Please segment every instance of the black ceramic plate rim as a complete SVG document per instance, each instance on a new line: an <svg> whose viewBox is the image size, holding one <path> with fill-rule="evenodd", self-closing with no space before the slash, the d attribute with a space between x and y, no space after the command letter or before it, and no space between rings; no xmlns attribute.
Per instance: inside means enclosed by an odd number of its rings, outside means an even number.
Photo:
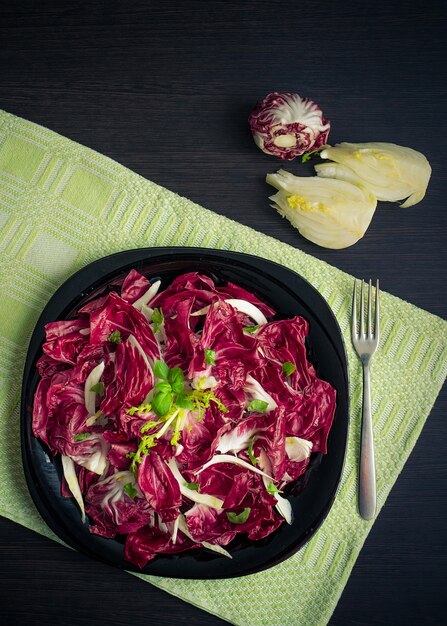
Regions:
<svg viewBox="0 0 447 626"><path fill-rule="evenodd" d="M345 343L335 315L320 293L304 278L298 273L270 260L252 255L230 251L188 247L167 247L165 248L147 248L128 250L109 255L92 262L68 278L55 292L45 307L34 329L25 363L21 403L21 437L22 457L25 475L32 499L45 522L64 542L83 553L119 568L131 571L176 578L197 579L201 578L212 579L227 578L246 575L262 571L287 559L299 550L320 527L332 506L339 489L346 456L347 441L349 422L349 383ZM302 539L289 549L260 565L248 568L235 574L208 575L205 571L203 577L178 574L158 574L151 571L151 565L163 558L162 554L141 570L129 563L117 564L103 555L89 549L84 545L79 545L65 526L64 521L55 510L46 494L42 492L32 464L29 457L30 453L26 440L27 416L25 386L42 343L34 346L36 336L42 335L46 322L63 318L64 312L57 306L57 318L52 313L54 305L63 293L73 288L78 293L82 283L81 294L106 282L107 275L113 274L139 263L153 262L162 257L186 256L191 256L191 262L200 261L201 257L211 256L217 261L224 262L233 261L237 264L246 264L251 270L259 264L276 268L281 273L290 273L305 284L317 295L336 328L341 351L334 343L330 334L326 334L339 358L345 380L346 426L346 435L343 444L343 454L334 488L318 518L302 535ZM85 287L85 278L92 268L97 269L97 277L94 281L88 280L89 287ZM113 261L113 270L106 266ZM66 311L72 308L71 304L66 306ZM206 561L202 565L206 570ZM121 258L126 261L120 264Z"/></svg>

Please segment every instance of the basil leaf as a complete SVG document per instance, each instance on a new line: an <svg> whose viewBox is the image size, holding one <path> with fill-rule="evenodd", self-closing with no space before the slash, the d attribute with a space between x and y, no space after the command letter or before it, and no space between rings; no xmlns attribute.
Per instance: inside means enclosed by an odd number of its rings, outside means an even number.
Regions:
<svg viewBox="0 0 447 626"><path fill-rule="evenodd" d="M136 490L131 483L126 483L128 484L124 485L123 489L133 500L137 494L137 492Z"/></svg>
<svg viewBox="0 0 447 626"><path fill-rule="evenodd" d="M205 362L210 365L215 365L215 358L216 354L214 350L206 349L205 352Z"/></svg>
<svg viewBox="0 0 447 626"><path fill-rule="evenodd" d="M153 332L156 333L158 332L160 328L164 321L164 317L163 313L161 309L155 308L152 313L151 320L153 324Z"/></svg>
<svg viewBox="0 0 447 626"><path fill-rule="evenodd" d="M169 369L167 364L159 360L155 360L154 367L154 373L157 378L164 379L166 380L168 377Z"/></svg>
<svg viewBox="0 0 447 626"><path fill-rule="evenodd" d="M91 387L90 390L92 392L97 393L101 396L103 396L104 395L105 387L103 382L101 381Z"/></svg>
<svg viewBox="0 0 447 626"><path fill-rule="evenodd" d="M282 370L285 376L287 377L291 375L296 369L296 367L292 362L288 361L286 361L282 366Z"/></svg>
<svg viewBox="0 0 447 626"><path fill-rule="evenodd" d="M74 441L77 442L82 441L88 439L91 435L91 433L79 433L74 436Z"/></svg>
<svg viewBox="0 0 447 626"><path fill-rule="evenodd" d="M154 395L152 402L152 409L157 415L162 416L166 415L171 407L173 400L173 394L164 392L160 391Z"/></svg>
<svg viewBox="0 0 447 626"><path fill-rule="evenodd" d="M268 407L268 402L262 401L263 400L253 399L248 406L248 410L251 411L255 411L261 413L265 413Z"/></svg>
<svg viewBox="0 0 447 626"><path fill-rule="evenodd" d="M171 385L167 382L163 381L161 381L157 383L156 382L155 387L161 391L166 392L168 393L172 391Z"/></svg>
<svg viewBox="0 0 447 626"><path fill-rule="evenodd" d="M119 330L113 330L108 337L108 341L112 343L119 344L121 341L121 334Z"/></svg>
<svg viewBox="0 0 447 626"><path fill-rule="evenodd" d="M253 465L256 466L257 464L258 459L254 456L253 448L255 440L254 436L250 441L247 452L250 460Z"/></svg>
<svg viewBox="0 0 447 626"><path fill-rule="evenodd" d="M164 320L164 316L162 310L158 308L154 308L152 313L151 320L155 325L160 325Z"/></svg>
<svg viewBox="0 0 447 626"><path fill-rule="evenodd" d="M189 489L199 492L200 490L200 486L198 483L192 482L185 482L184 485L186 487Z"/></svg>
<svg viewBox="0 0 447 626"><path fill-rule="evenodd" d="M249 516L251 511L251 507L246 507L241 513L237 514L233 512L227 512L227 517L229 521L235 524L244 524L247 520Z"/></svg>
<svg viewBox="0 0 447 626"><path fill-rule="evenodd" d="M167 378L172 388L175 393L179 393L183 391L184 385L184 376L183 372L180 367L176 367L171 369L170 368Z"/></svg>
<svg viewBox="0 0 447 626"><path fill-rule="evenodd" d="M243 327L243 330L249 333L253 333L257 331L259 329L259 325L255 325L251 326Z"/></svg>
<svg viewBox="0 0 447 626"><path fill-rule="evenodd" d="M178 394L177 393L175 402L180 408L187 409L192 409L194 408L194 404L189 395L183 392L182 392Z"/></svg>

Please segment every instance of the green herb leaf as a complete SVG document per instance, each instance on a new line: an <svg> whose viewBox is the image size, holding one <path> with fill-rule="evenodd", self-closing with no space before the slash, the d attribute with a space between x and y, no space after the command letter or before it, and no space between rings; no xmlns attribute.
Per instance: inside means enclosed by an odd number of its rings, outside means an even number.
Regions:
<svg viewBox="0 0 447 626"><path fill-rule="evenodd" d="M186 487L189 489L199 492L200 490L200 486L198 483L192 482L185 482L184 485Z"/></svg>
<svg viewBox="0 0 447 626"><path fill-rule="evenodd" d="M154 308L151 318L151 320L154 325L154 332L158 332L158 331L164 320L164 316L162 310L158 308Z"/></svg>
<svg viewBox="0 0 447 626"><path fill-rule="evenodd" d="M227 407L217 398L212 390L193 390L187 394L191 399L194 405L194 409L198 411L198 415L196 418L197 421L201 421L205 412L205 409L209 408L211 402L217 405L218 409L225 413L229 412L228 411Z"/></svg>
<svg viewBox="0 0 447 626"><path fill-rule="evenodd" d="M254 333L259 329L259 325L255 325L251 326L243 327L243 330L249 333Z"/></svg>
<svg viewBox="0 0 447 626"><path fill-rule="evenodd" d="M101 381L97 383L90 388L90 391L98 394L101 396L103 396L104 395L105 387L103 382Z"/></svg>
<svg viewBox="0 0 447 626"><path fill-rule="evenodd" d="M167 377L172 389L175 393L179 393L183 391L184 387L184 376L183 372L180 367L176 367L169 370L168 377Z"/></svg>
<svg viewBox="0 0 447 626"><path fill-rule="evenodd" d="M133 416L137 413L140 416L150 412L152 408L151 404L149 403L143 403L138 406L132 406L125 410L126 414Z"/></svg>
<svg viewBox="0 0 447 626"><path fill-rule="evenodd" d="M108 341L112 343L119 344L121 341L121 334L119 330L113 330L115 331L111 332L108 338Z"/></svg>
<svg viewBox="0 0 447 626"><path fill-rule="evenodd" d="M216 354L214 350L206 349L205 352L205 362L210 365L215 365L215 358Z"/></svg>
<svg viewBox="0 0 447 626"><path fill-rule="evenodd" d="M155 434L150 435L144 435L140 440L137 451L126 454L126 458L133 460L130 466L130 471L135 473L137 469L137 465L141 463L145 455L149 454L151 448L155 446L157 442L155 440Z"/></svg>
<svg viewBox="0 0 447 626"><path fill-rule="evenodd" d="M191 398L187 393L183 392L182 392L176 395L176 397L175 402L177 406L184 409L188 409L190 410L194 408L194 404Z"/></svg>
<svg viewBox="0 0 447 626"><path fill-rule="evenodd" d="M247 452L250 460L253 465L256 466L258 461L257 457L254 456L253 448L255 440L254 436L250 441L249 444L249 446Z"/></svg>
<svg viewBox="0 0 447 626"><path fill-rule="evenodd" d="M170 443L172 446L176 446L179 443L181 432L178 428L174 432L172 437L171 438Z"/></svg>
<svg viewBox="0 0 447 626"><path fill-rule="evenodd" d="M288 361L286 361L282 366L282 370L285 376L287 377L291 375L296 369L296 367L292 362Z"/></svg>
<svg viewBox="0 0 447 626"><path fill-rule="evenodd" d="M174 398L173 393L160 391L154 395L152 402L152 409L159 417L166 415L171 407Z"/></svg>
<svg viewBox="0 0 447 626"><path fill-rule="evenodd" d="M275 483L271 482L267 485L267 491L269 494L282 493L274 484Z"/></svg>
<svg viewBox="0 0 447 626"><path fill-rule="evenodd" d="M79 433L74 436L74 441L77 442L85 440L91 437L91 433Z"/></svg>
<svg viewBox="0 0 447 626"><path fill-rule="evenodd" d="M126 483L128 484L124 485L123 489L133 500L137 494L137 492L135 488L133 487L132 483Z"/></svg>
<svg viewBox="0 0 447 626"><path fill-rule="evenodd" d="M251 511L251 507L246 507L241 513L237 514L233 512L227 512L227 517L229 521L235 524L244 524L247 520L249 516Z"/></svg>
<svg viewBox="0 0 447 626"><path fill-rule="evenodd" d="M301 163L305 163L311 159L314 156L320 153L323 149L323 147L320 148L316 150L304 153L301 157Z"/></svg>
<svg viewBox="0 0 447 626"><path fill-rule="evenodd" d="M153 420L148 420L141 426L140 431L140 432L144 433L148 431L162 423L162 420L155 421Z"/></svg>
<svg viewBox="0 0 447 626"><path fill-rule="evenodd" d="M171 392L172 390L172 388L169 382L161 381L157 383L156 382L155 387L161 391L166 392Z"/></svg>
<svg viewBox="0 0 447 626"><path fill-rule="evenodd" d="M268 402L263 401L258 399L253 399L248 406L248 410L251 411L255 411L261 413L265 413L267 410L268 406Z"/></svg>
<svg viewBox="0 0 447 626"><path fill-rule="evenodd" d="M168 365L165 363L159 360L155 360L154 367L154 373L156 377L162 379L166 380L168 378L169 370Z"/></svg>

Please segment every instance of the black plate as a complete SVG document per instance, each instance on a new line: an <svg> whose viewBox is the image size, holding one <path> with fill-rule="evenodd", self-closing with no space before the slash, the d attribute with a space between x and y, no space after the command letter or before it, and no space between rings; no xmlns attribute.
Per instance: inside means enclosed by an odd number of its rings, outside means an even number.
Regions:
<svg viewBox="0 0 447 626"><path fill-rule="evenodd" d="M32 407L38 376L35 365L42 352L41 346L44 339L44 325L49 322L74 316L78 308L89 299L113 288L113 283L124 277L132 267L152 279L160 276L165 286L177 275L190 271L198 271L208 275L218 282L231 281L253 291L260 299L273 306L282 318L301 315L309 321L310 329L308 346L310 357L320 377L330 382L337 391L337 405L334 422L328 439L328 454L314 453L309 468L290 497L294 513L294 523L290 526L285 523L269 537L256 543L239 539L231 544L232 559L204 550L189 551L178 555L158 556L141 571L152 575L183 578L221 578L245 575L267 568L292 555L313 535L327 514L333 502L343 468L348 432L349 406L347 362L341 331L332 312L322 297L308 282L287 268L257 257L232 252L190 248L161 248L132 250L106 257L89 265L67 280L52 297L43 312L32 335L24 371L21 411L21 433L23 465L29 489L38 510L50 528L63 540L75 549L115 566L134 571L140 571L123 558L123 542L92 535L81 521L79 510L73 499L65 499L60 495L61 474L60 461L54 459L44 444L32 435Z"/></svg>

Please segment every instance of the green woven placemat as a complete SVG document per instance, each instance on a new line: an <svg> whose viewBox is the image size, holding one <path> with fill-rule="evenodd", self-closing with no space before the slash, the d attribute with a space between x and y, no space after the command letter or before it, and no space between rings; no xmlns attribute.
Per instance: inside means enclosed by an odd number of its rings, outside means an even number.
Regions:
<svg viewBox="0 0 447 626"><path fill-rule="evenodd" d="M37 125L0 111L0 483L0 514L43 534L55 538L41 519L28 494L20 462L19 415L20 380L30 334L43 307L59 285L76 270L102 256L130 248L150 246L199 246L247 252L276 261L300 273L323 294L337 317L346 339L351 383L352 418L346 462L338 495L327 519L309 543L292 558L266 572L235 580L213 581L189 581L140 576L145 580L237 625L272 626L294 625L319 626L327 623L346 582L358 554L372 525L359 517L356 506L357 468L361 402L361 369L350 345L348 325L352 284L352 277L298 250L213 213L137 175L112 160ZM372 401L376 442L378 509L382 506L415 443L444 380L447 367L447 322L388 294L382 294L382 342L372 366Z"/></svg>

